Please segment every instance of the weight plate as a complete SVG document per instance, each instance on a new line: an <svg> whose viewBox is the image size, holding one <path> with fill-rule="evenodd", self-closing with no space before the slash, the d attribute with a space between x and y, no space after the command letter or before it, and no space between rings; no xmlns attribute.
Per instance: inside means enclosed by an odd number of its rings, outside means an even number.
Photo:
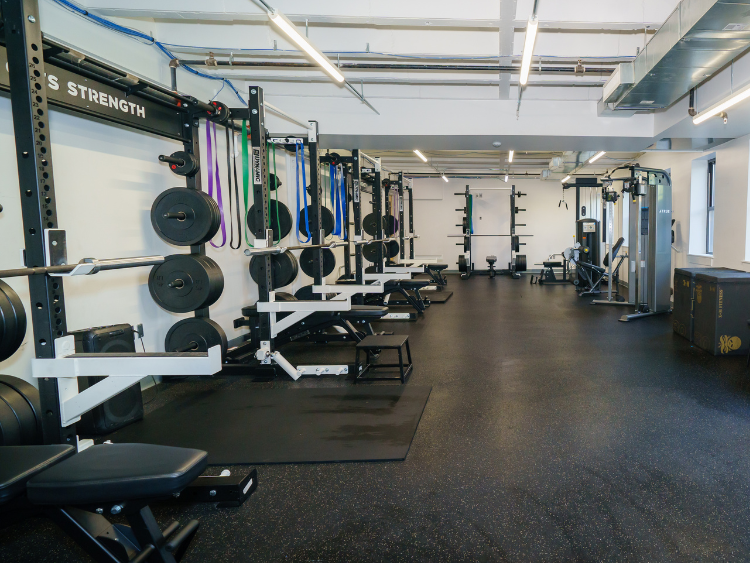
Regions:
<svg viewBox="0 0 750 563"><path fill-rule="evenodd" d="M399 254L400 246L399 242L395 240L390 240L387 245L388 255L389 258L394 258Z"/></svg>
<svg viewBox="0 0 750 563"><path fill-rule="evenodd" d="M185 188L172 188L161 193L153 203L151 211L151 223L157 234L165 241L178 246L188 246L206 243L217 233L221 223L221 216L219 207L215 200L200 190Z"/></svg>
<svg viewBox="0 0 750 563"><path fill-rule="evenodd" d="M272 289L288 286L297 278L299 266L296 258L289 250L282 254L271 255L272 281ZM256 255L251 259L249 267L250 273L253 280L258 283L262 276L265 260L265 256Z"/></svg>
<svg viewBox="0 0 750 563"><path fill-rule="evenodd" d="M20 445L32 445L37 443L37 423L35 415L30 406L23 396L10 386L0 383L0 398L6 402L8 406L12 409L19 423L20 437Z"/></svg>
<svg viewBox="0 0 750 563"><path fill-rule="evenodd" d="M0 374L0 384L9 387L18 393L26 402L34 415L36 422L36 432L34 441L30 444L43 444L42 425L42 415L39 391L34 386L19 378L12 376Z"/></svg>
<svg viewBox="0 0 750 563"><path fill-rule="evenodd" d="M367 273L376 273L376 268L373 264L373 266L369 266L365 268L364 272Z"/></svg>
<svg viewBox="0 0 750 563"><path fill-rule="evenodd" d="M14 412L4 399L0 395L0 445L4 446L21 445L21 435L20 424Z"/></svg>
<svg viewBox="0 0 750 563"><path fill-rule="evenodd" d="M283 185L281 181L277 180L277 176L272 173L269 173L269 187L270 191L276 191L278 187L280 187Z"/></svg>
<svg viewBox="0 0 750 563"><path fill-rule="evenodd" d="M363 257L370 262L376 262L378 258L377 255L379 245L382 245L383 243L370 242L363 246ZM384 257L387 255L384 249L383 256Z"/></svg>
<svg viewBox="0 0 750 563"><path fill-rule="evenodd" d="M511 238L511 242L512 248L514 252L519 252L520 248L520 237L517 235L513 235Z"/></svg>
<svg viewBox="0 0 750 563"><path fill-rule="evenodd" d="M374 212L366 215L362 221L362 227L365 232L366 233L371 236L377 236L377 217Z"/></svg>
<svg viewBox="0 0 750 563"><path fill-rule="evenodd" d="M466 258L464 255L459 255L458 262L458 266L459 272L466 273L468 270Z"/></svg>
<svg viewBox="0 0 750 563"><path fill-rule="evenodd" d="M321 214L322 226L326 237L330 235L334 230L335 222L332 211L326 207L321 207ZM306 237L308 236L307 225L305 219L304 209L301 209L299 217L299 229L302 236ZM309 208L308 210L308 215L311 223L312 221L312 217Z"/></svg>
<svg viewBox="0 0 750 563"><path fill-rule="evenodd" d="M153 267L149 276L149 290L156 303L167 311L178 313L186 313L210 306L217 301L223 291L224 279L221 270L216 262L206 256L185 254L167 256L164 263Z"/></svg>
<svg viewBox="0 0 750 563"><path fill-rule="evenodd" d="M222 358L226 355L228 345L226 334L216 322L210 319L195 317L181 320L171 327L167 334L165 341L165 352L207 352L211 348L217 345L221 346Z"/></svg>
<svg viewBox="0 0 750 563"><path fill-rule="evenodd" d="M527 270L527 266L526 255L516 255L515 260L515 272L523 272Z"/></svg>
<svg viewBox="0 0 750 563"><path fill-rule="evenodd" d="M10 358L16 352L23 342L26 331L26 316L23 304L14 290L6 283L0 280L0 361Z"/></svg>
<svg viewBox="0 0 750 563"><path fill-rule="evenodd" d="M200 169L199 161L193 154L183 151L177 151L170 155L173 159L178 159L183 161L182 165L171 163L169 164L170 170L179 175L184 176L194 176Z"/></svg>
<svg viewBox="0 0 750 563"><path fill-rule="evenodd" d="M304 301L320 300L321 294L313 294L312 289L313 285L306 285L297 290L295 297L297 300ZM332 299L337 295L334 293L325 294L328 301Z"/></svg>
<svg viewBox="0 0 750 563"><path fill-rule="evenodd" d="M212 104L217 108L218 112L208 118L211 121L222 124L229 120L230 112L226 105L219 102L213 101Z"/></svg>
<svg viewBox="0 0 750 563"><path fill-rule="evenodd" d="M299 259L300 266L303 272L310 277L314 277L314 271L315 249L307 248L301 251ZM332 249L322 248L323 260L323 270L322 274L324 277L330 275L335 268L336 260Z"/></svg>
<svg viewBox="0 0 750 563"><path fill-rule="evenodd" d="M276 292L275 297L277 302L278 301L294 301L298 299L295 296L290 293L286 292Z"/></svg>
<svg viewBox="0 0 750 563"><path fill-rule="evenodd" d="M273 235L275 242L288 236L292 229L292 217L289 208L282 202L278 202L278 219L276 208L277 202L273 199L270 204L270 227L273 231ZM252 233L256 233L257 228L261 227L260 220L261 214L257 212L254 203L250 208L247 214L247 225Z"/></svg>

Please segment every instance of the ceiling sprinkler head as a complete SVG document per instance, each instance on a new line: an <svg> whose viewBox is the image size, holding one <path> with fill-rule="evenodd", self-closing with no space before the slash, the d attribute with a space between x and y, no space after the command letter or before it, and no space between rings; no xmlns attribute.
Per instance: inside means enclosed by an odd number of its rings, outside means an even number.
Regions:
<svg viewBox="0 0 750 563"><path fill-rule="evenodd" d="M499 141L493 141L492 144L495 147L499 147L503 144Z"/></svg>

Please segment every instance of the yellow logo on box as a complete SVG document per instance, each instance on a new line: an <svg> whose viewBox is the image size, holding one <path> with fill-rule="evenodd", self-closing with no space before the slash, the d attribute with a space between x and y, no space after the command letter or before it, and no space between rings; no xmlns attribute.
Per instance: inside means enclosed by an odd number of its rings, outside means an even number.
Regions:
<svg viewBox="0 0 750 563"><path fill-rule="evenodd" d="M732 351L738 350L741 347L742 343L740 338L735 336L731 337L727 335L720 336L720 349L722 354L726 354Z"/></svg>
<svg viewBox="0 0 750 563"><path fill-rule="evenodd" d="M699 303L703 302L702 301L702 286L697 284L696 284L695 288L696 292L696 301Z"/></svg>

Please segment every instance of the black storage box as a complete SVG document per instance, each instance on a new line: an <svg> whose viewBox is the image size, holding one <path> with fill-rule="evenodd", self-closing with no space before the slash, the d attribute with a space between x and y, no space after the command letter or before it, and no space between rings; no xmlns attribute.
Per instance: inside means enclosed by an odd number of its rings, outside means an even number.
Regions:
<svg viewBox="0 0 750 563"><path fill-rule="evenodd" d="M140 383L137 383L83 415L77 426L78 433L84 436L97 436L107 434L143 418L143 404ZM128 323L109 326L92 328L67 333L74 336L76 353L135 353L135 340L133 328ZM105 377L78 377L79 391L84 391Z"/></svg>
<svg viewBox="0 0 750 563"><path fill-rule="evenodd" d="M747 324L750 313L750 273L733 270L715 271L708 273L698 273L695 277L694 311L693 318L695 345L715 355L738 355L747 354L750 343L750 329Z"/></svg>
<svg viewBox="0 0 750 563"><path fill-rule="evenodd" d="M694 312L695 278L696 274L710 274L714 272L731 271L738 271L725 268L675 268L674 272L673 317L673 328L674 332L686 338L693 343L694 339L694 325L693 318Z"/></svg>

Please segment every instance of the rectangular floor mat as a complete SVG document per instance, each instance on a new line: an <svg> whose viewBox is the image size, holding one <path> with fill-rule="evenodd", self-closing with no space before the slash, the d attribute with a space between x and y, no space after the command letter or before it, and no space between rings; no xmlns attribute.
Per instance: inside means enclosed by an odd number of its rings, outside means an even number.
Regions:
<svg viewBox="0 0 750 563"><path fill-rule="evenodd" d="M209 391L201 390L181 397L147 415L144 419L106 437L114 442L136 442L202 449L209 452L209 464L215 465L405 460L432 387L360 384L354 387L334 388L270 389L231 387Z"/></svg>

